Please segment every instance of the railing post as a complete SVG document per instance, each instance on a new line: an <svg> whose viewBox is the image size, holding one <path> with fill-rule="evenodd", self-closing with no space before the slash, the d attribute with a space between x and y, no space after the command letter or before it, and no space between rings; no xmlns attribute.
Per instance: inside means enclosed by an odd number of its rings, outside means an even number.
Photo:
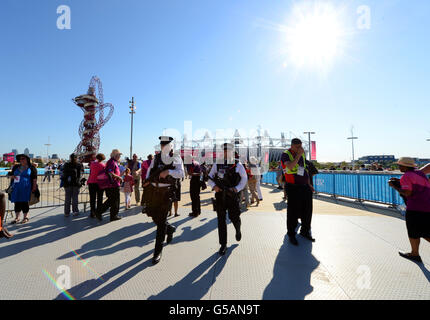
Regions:
<svg viewBox="0 0 430 320"><path fill-rule="evenodd" d="M357 177L357 187L358 193L357 191L358 201L361 202L362 202L361 191L361 187L360 176L361 178L360 174L355 173L355 174Z"/></svg>
<svg viewBox="0 0 430 320"><path fill-rule="evenodd" d="M398 205L395 203L396 191L394 188L391 188L392 200L392 208L397 208Z"/></svg>
<svg viewBox="0 0 430 320"><path fill-rule="evenodd" d="M332 173L333 179L333 188L332 195L335 199L336 197L335 188L336 184L335 179L335 173Z"/></svg>

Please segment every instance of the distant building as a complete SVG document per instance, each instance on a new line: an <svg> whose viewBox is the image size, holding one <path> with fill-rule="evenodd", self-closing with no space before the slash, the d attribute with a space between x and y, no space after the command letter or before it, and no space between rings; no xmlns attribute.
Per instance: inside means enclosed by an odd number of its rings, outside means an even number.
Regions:
<svg viewBox="0 0 430 320"><path fill-rule="evenodd" d="M13 152L16 160L16 156L18 155L18 150L16 149L12 149L12 154Z"/></svg>
<svg viewBox="0 0 430 320"><path fill-rule="evenodd" d="M25 155L29 156L29 149L27 148L25 148L24 153Z"/></svg>
<svg viewBox="0 0 430 320"><path fill-rule="evenodd" d="M6 162L14 162L15 158L15 154L12 152L10 153L3 154L3 161Z"/></svg>
<svg viewBox="0 0 430 320"><path fill-rule="evenodd" d="M34 154L29 153L31 154L27 155L31 158L29 159L33 159L34 158Z"/></svg>
<svg viewBox="0 0 430 320"><path fill-rule="evenodd" d="M52 160L58 160L59 158L57 154L53 154L51 157Z"/></svg>
<svg viewBox="0 0 430 320"><path fill-rule="evenodd" d="M430 163L430 159L414 158L415 162L418 166L426 165L426 164Z"/></svg>
<svg viewBox="0 0 430 320"><path fill-rule="evenodd" d="M371 164L375 162L379 163L384 162L395 162L396 160L395 156L393 155L374 155L370 156L366 156L359 158L359 162L360 161L366 164Z"/></svg>

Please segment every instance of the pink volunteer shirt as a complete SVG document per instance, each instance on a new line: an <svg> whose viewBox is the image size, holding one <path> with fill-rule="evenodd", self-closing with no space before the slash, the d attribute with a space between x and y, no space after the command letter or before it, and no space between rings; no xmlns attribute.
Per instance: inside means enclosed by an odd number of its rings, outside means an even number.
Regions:
<svg viewBox="0 0 430 320"><path fill-rule="evenodd" d="M93 183L97 183L97 177L105 168L105 164L102 163L98 161L92 161L90 165L90 174L88 180L88 184Z"/></svg>

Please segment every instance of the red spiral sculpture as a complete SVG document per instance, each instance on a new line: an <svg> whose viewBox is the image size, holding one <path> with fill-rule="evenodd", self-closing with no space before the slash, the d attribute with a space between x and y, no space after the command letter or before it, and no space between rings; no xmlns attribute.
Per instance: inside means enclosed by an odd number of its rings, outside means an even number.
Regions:
<svg viewBox="0 0 430 320"><path fill-rule="evenodd" d="M82 163L89 163L92 155L98 153L100 144L100 137L99 130L109 121L113 114L114 108L112 104L104 102L102 83L98 77L94 76L91 80L87 94L81 95L73 99L74 103L81 108L84 113L84 118L79 128L79 133L81 141L75 150L75 153ZM105 119L104 117L104 109L109 108L109 112ZM96 86L98 95L96 97Z"/></svg>

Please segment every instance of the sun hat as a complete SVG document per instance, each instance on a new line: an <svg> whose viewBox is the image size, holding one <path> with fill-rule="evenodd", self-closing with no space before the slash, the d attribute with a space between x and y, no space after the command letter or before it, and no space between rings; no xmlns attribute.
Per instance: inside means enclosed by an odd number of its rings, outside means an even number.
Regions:
<svg viewBox="0 0 430 320"><path fill-rule="evenodd" d="M121 150L116 149L113 149L111 155L111 157L115 157L117 155L121 155L123 154L119 151Z"/></svg>
<svg viewBox="0 0 430 320"><path fill-rule="evenodd" d="M401 157L396 163L399 165L406 167L413 167L413 168L417 167L413 158L407 157Z"/></svg>

